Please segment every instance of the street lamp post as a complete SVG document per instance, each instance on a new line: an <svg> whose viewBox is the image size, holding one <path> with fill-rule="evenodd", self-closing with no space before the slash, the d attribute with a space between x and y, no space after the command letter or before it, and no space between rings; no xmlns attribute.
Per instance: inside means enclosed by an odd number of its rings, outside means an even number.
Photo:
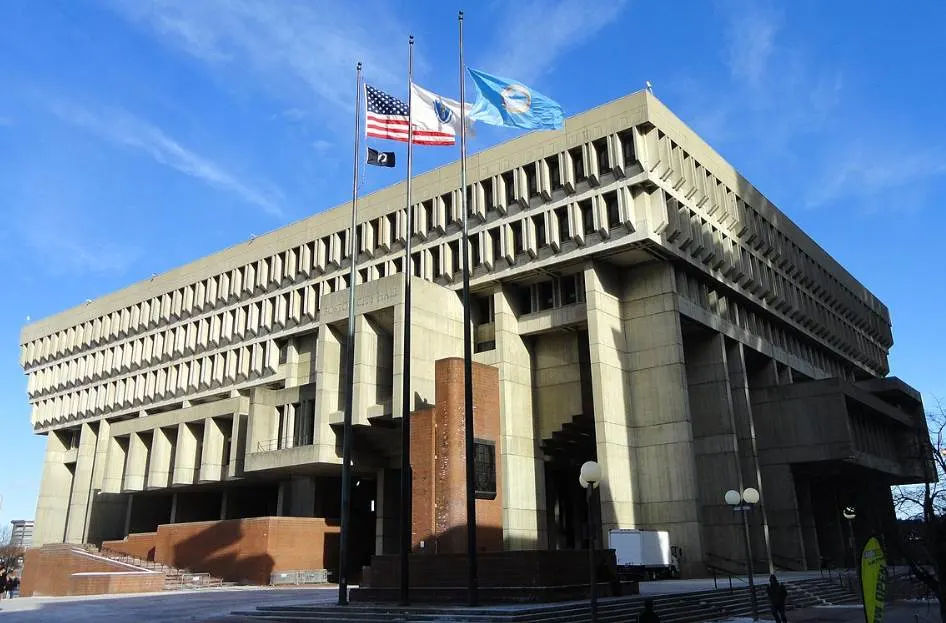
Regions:
<svg viewBox="0 0 946 623"><path fill-rule="evenodd" d="M741 494L735 490L726 491L724 498L726 503L732 507L734 511L740 513L742 518L748 583L749 588L753 621L759 620L757 599L754 586L754 577L752 563L752 553L749 528L748 514L759 501L760 497L759 491L751 487L745 489Z"/></svg>
<svg viewBox="0 0 946 623"><path fill-rule="evenodd" d="M843 518L847 521L849 532L849 547L851 554L852 568L857 568L857 559L856 542L853 523L856 517L856 512L854 506L848 506L843 509L842 514Z"/></svg>
<svg viewBox="0 0 946 623"><path fill-rule="evenodd" d="M579 478L579 483L586 491L589 538L589 560L590 606L592 623L597 623L597 591L596 568L595 533L593 506L593 492L599 485L602 478L602 471L600 465L593 461L587 461L581 467Z"/></svg>

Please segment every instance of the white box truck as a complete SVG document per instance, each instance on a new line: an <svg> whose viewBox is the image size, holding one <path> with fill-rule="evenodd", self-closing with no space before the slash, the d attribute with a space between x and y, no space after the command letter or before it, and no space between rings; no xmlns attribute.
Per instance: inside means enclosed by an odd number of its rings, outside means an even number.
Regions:
<svg viewBox="0 0 946 623"><path fill-rule="evenodd" d="M679 577L679 567L676 558L672 556L668 531L648 531L632 529L612 529L609 533L609 548L614 550L619 574L624 579L657 579L671 577Z"/></svg>

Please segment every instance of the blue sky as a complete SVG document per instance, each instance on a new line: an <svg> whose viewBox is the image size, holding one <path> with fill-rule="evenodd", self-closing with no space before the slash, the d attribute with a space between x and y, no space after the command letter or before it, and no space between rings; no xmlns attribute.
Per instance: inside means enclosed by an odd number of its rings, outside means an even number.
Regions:
<svg viewBox="0 0 946 623"><path fill-rule="evenodd" d="M452 3L367 0L358 3L225 0L7 0L0 4L0 250L5 277L5 304L0 307L0 452L7 477L0 478L0 522L33 516L45 440L31 435L24 377L18 365L18 335L28 316L35 320L340 203L350 196L354 62L363 60L368 81L402 98L406 93L407 35L416 36L415 81L450 98L457 96L456 10L466 8L465 61L474 67L520 80L556 99L570 115L639 89L650 79L658 96L883 301L892 311L896 344L891 354L891 371L920 389L928 403L946 395L946 286L941 252L946 216L937 199L946 196L946 128L942 109L946 42L936 26L946 21L946 4L930 1L893 11L885 3L798 1L783 6L761 2L482 1L465 7ZM455 148L417 148L414 169L421 172L456 158ZM516 135L515 131L479 126L470 150L478 150ZM401 180L404 168L369 170L366 191Z"/></svg>

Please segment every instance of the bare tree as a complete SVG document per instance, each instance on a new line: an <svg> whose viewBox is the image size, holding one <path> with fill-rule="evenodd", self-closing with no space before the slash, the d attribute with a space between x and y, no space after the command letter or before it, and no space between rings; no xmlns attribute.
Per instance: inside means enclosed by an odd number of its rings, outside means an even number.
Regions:
<svg viewBox="0 0 946 623"><path fill-rule="evenodd" d="M12 542L12 533L9 526L5 526L0 529L0 565L8 569L14 566L18 558L24 554L24 548L19 545Z"/></svg>
<svg viewBox="0 0 946 623"><path fill-rule="evenodd" d="M941 618L946 622L946 542L946 408L941 402L937 402L937 408L927 416L927 430L918 435L914 449L916 458L923 464L927 478L924 484L902 486L895 488L893 497L898 517L908 520L906 531L902 522L888 531L888 542L894 551L909 567L913 576L925 585L939 599Z"/></svg>

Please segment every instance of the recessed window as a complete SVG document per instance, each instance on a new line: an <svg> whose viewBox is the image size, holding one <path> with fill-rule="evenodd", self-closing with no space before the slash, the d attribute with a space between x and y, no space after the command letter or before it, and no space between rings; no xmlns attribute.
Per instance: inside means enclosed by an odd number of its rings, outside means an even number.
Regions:
<svg viewBox="0 0 946 623"><path fill-rule="evenodd" d="M480 263L480 239L478 234L471 234L469 237L469 245L471 256L471 265L474 267Z"/></svg>
<svg viewBox="0 0 946 623"><path fill-rule="evenodd" d="M628 166L635 162L635 156L633 134L632 130L628 129L618 134L618 139L621 145L625 166Z"/></svg>
<svg viewBox="0 0 946 623"><path fill-rule="evenodd" d="M422 203L422 208L424 215L424 223L427 228L431 228L433 225L433 200L427 200ZM420 224L415 224L414 227L415 233L420 233Z"/></svg>
<svg viewBox="0 0 946 623"><path fill-rule="evenodd" d="M573 163L574 171L574 179L577 181L582 181L588 178L585 166L582 147L578 146L568 151L570 155Z"/></svg>
<svg viewBox="0 0 946 623"><path fill-rule="evenodd" d="M587 199L578 203L578 207L581 213L584 233L588 234L594 231L594 216L593 205L591 199Z"/></svg>
<svg viewBox="0 0 946 623"><path fill-rule="evenodd" d="M505 197L506 205L509 206L515 203L515 188L514 175L512 171L506 171L501 175L505 188Z"/></svg>
<svg viewBox="0 0 946 623"><path fill-rule="evenodd" d="M551 280L536 284L535 286L537 310L540 311L554 308L555 300L554 294L555 290L554 284Z"/></svg>
<svg viewBox="0 0 946 623"><path fill-rule="evenodd" d="M487 180L481 183L484 193L485 210L490 211L495 209L493 198L493 187L492 180Z"/></svg>
<svg viewBox="0 0 946 623"><path fill-rule="evenodd" d="M522 221L518 221L510 225L512 231L514 247L513 245L514 254L517 255L524 252L523 227Z"/></svg>
<svg viewBox="0 0 946 623"><path fill-rule="evenodd" d="M598 162L598 170L599 174L603 174L610 169L610 163L607 140L604 136L591 144L596 154Z"/></svg>
<svg viewBox="0 0 946 623"><path fill-rule="evenodd" d="M493 250L493 260L498 260L502 255L501 242L500 231L499 227L489 230L489 234L492 242Z"/></svg>
<svg viewBox="0 0 946 623"><path fill-rule="evenodd" d="M554 210L554 216L557 222L559 231L559 236L560 240L567 240L571 238L571 235L569 230L567 209L564 205Z"/></svg>
<svg viewBox="0 0 946 623"><path fill-rule="evenodd" d="M535 165L529 165L524 168L526 177L529 196L530 198L538 196L538 188L536 170Z"/></svg>
<svg viewBox="0 0 946 623"><path fill-rule="evenodd" d="M617 194L616 190L602 195L602 199L605 203L609 228L613 228L618 227L621 223L620 213L618 203Z"/></svg>
<svg viewBox="0 0 946 623"><path fill-rule="evenodd" d="M539 215L532 218L535 230L536 242L537 247L543 247L548 245L547 233L545 223L545 215Z"/></svg>

